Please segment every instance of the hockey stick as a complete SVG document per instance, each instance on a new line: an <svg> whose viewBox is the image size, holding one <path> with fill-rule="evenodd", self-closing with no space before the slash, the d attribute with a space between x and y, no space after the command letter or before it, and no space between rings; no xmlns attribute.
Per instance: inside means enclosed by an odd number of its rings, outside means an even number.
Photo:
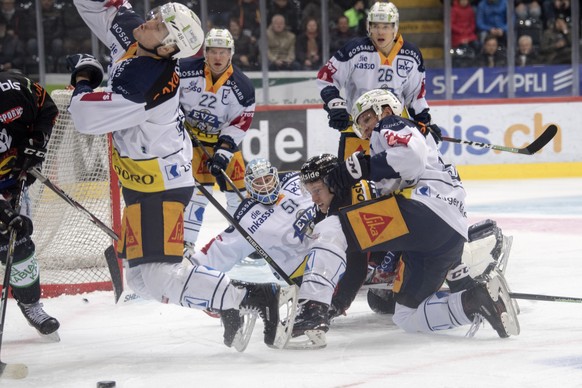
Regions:
<svg viewBox="0 0 582 388"><path fill-rule="evenodd" d="M535 294L519 293L509 292L509 296L514 299L535 300L540 301L561 302L578 303L582 303L582 298L558 296L544 295Z"/></svg>
<svg viewBox="0 0 582 388"><path fill-rule="evenodd" d="M17 238L17 231L13 228L9 226L9 242L7 252L4 278L2 287L0 313L0 351L1 351L8 297L8 290L10 286L10 280L14 256L14 252ZM21 379L26 377L28 373L28 367L24 364L8 364L0 361L0 378L15 379ZM26 172L23 170L18 179L18 193L16 197L14 209L16 214L20 214L22 203L23 193L26 182Z"/></svg>
<svg viewBox="0 0 582 388"><path fill-rule="evenodd" d="M97 226L112 238L115 240L119 240L119 236L116 233L80 204L61 189L54 184L47 178L36 168L30 168L28 172L64 200L81 213L85 215L87 219Z"/></svg>
<svg viewBox="0 0 582 388"><path fill-rule="evenodd" d="M243 236L246 240L256 251L262 257L272 266L282 279L286 281L290 285L297 285L278 265L269 255L240 225L204 187L204 186L197 182L197 187L203 194L238 232Z"/></svg>
<svg viewBox="0 0 582 388"><path fill-rule="evenodd" d="M114 247L115 246L111 245L105 250L104 254L111 278L115 299L115 303L117 304L123 292L123 281L116 252Z"/></svg>
<svg viewBox="0 0 582 388"><path fill-rule="evenodd" d="M231 179L226 173L223 169L220 169L221 173L225 179L237 194L241 200L241 201L245 199L241 192L239 190ZM200 147L208 159L209 160L212 158L210 154L206 148L194 134L190 131L189 130L191 139L196 143L197 147Z"/></svg>
<svg viewBox="0 0 582 388"><path fill-rule="evenodd" d="M557 133L557 126L551 123L544 131L544 132L529 145L523 148L517 148L472 141L442 136L442 140L445 141L469 145L496 150L527 155L533 155L551 141Z"/></svg>

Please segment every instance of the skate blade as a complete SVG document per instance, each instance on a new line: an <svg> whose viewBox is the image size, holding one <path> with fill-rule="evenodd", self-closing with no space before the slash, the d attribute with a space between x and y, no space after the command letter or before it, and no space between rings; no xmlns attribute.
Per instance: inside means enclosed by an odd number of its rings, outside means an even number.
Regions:
<svg viewBox="0 0 582 388"><path fill-rule="evenodd" d="M49 334L43 334L39 332L38 332L41 337L47 342L60 342L60 336L57 329L57 331L54 332Z"/></svg>
<svg viewBox="0 0 582 388"><path fill-rule="evenodd" d="M0 361L0 380L23 379L27 377L28 373L28 368L25 364L17 363L5 363Z"/></svg>
<svg viewBox="0 0 582 388"><path fill-rule="evenodd" d="M279 309L280 319L275 338L274 343L266 345L272 348L281 349L285 348L292 335L295 319L297 312L298 294L298 287L294 285L281 289L279 297Z"/></svg>
<svg viewBox="0 0 582 388"><path fill-rule="evenodd" d="M241 309L240 313L243 318L244 322L242 326L238 331L233 341L231 346L235 348L238 352L242 352L246 349L251 338L258 315L258 311Z"/></svg>
<svg viewBox="0 0 582 388"><path fill-rule="evenodd" d="M491 279L487 283L487 289L492 299L496 302L501 298L505 306L507 311L501 314L501 321L508 336L515 335L519 335L520 331L520 328L515 309L511 299L509 296L509 292L508 287L503 275L494 272Z"/></svg>
<svg viewBox="0 0 582 388"><path fill-rule="evenodd" d="M295 340L291 340L286 344L285 349L296 350L312 350L325 348L327 345L326 336L326 332L322 330L306 330L304 333L307 338L296 341Z"/></svg>
<svg viewBox="0 0 582 388"><path fill-rule="evenodd" d="M496 267L497 271L503 275L505 274L509 257L509 255L512 245L513 240L513 236L504 236L503 239L501 254L497 262Z"/></svg>

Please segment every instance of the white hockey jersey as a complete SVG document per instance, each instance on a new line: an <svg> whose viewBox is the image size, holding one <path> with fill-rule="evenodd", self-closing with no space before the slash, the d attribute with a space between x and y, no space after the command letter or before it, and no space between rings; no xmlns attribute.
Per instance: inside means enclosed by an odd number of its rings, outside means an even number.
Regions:
<svg viewBox="0 0 582 388"><path fill-rule="evenodd" d="M400 191L406 196L423 203L461 235L467 238L468 232L468 225L465 204L465 198L466 194L457 171L453 165L445 164L438 150L437 145L432 136L424 137L412 121L396 116L388 116L381 120L372 133L370 140L371 151L370 168L370 179L376 182L376 187L382 195Z"/></svg>
<svg viewBox="0 0 582 388"><path fill-rule="evenodd" d="M220 78L213 84L209 68L205 68L204 58L188 58L180 60L180 102L185 113L187 126L193 129L199 140L214 143L220 135L230 136L237 145L241 143L253 119L255 108L255 91L251 81L240 69L231 65Z"/></svg>
<svg viewBox="0 0 582 388"><path fill-rule="evenodd" d="M341 95L339 91L343 89L348 111L350 113L354 103L362 94L371 90L380 88L390 90L403 104L415 120L426 123L430 122L429 106L425 99L425 73L423 57L418 48L412 44L404 41L401 34L387 57L376 49L370 38L355 38L350 41L333 55L319 71L317 77L317 85L321 92L321 96L325 103ZM334 88L325 90L330 86Z"/></svg>
<svg viewBox="0 0 582 388"><path fill-rule="evenodd" d="M109 69L108 86L104 92L76 91L69 107L75 126L79 132L95 135L113 132L112 165L124 187L141 192L157 192L175 188L193 186L194 180L191 172L192 146L183 126L183 117L179 108L179 72L176 61L135 55L137 44L133 36L133 29L145 22L142 17L134 13L127 1L116 1L122 6L108 6L112 1L74 0L79 13L92 30L111 50L112 64Z"/></svg>
<svg viewBox="0 0 582 388"><path fill-rule="evenodd" d="M315 208L310 196L301 191L299 172L280 173L281 191L276 205L265 205L249 198L243 201L234 215L240 225L268 254L288 276L292 278L296 275L301 276L303 271L301 265L311 246L306 230L315 215ZM219 234L200 250L194 254L194 258L197 263L225 272L229 270L237 263L255 250L237 230L231 226Z"/></svg>

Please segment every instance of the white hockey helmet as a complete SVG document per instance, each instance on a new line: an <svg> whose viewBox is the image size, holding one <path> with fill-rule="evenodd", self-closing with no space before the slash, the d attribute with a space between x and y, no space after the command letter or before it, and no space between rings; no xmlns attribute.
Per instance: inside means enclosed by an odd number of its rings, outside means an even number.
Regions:
<svg viewBox="0 0 582 388"><path fill-rule="evenodd" d="M246 189L252 198L259 202L267 205L274 204L278 199L280 187L280 182L277 168L271 165L269 161L263 158L255 158L247 166L244 179Z"/></svg>
<svg viewBox="0 0 582 388"><path fill-rule="evenodd" d="M370 34L370 23L394 23L394 36L398 35L399 21L399 13L397 7L393 3L389 2L377 2L373 4L368 13L366 26L368 34Z"/></svg>
<svg viewBox="0 0 582 388"><path fill-rule="evenodd" d="M176 59L189 57L195 55L203 44L204 34L202 29L200 20L196 14L185 5L171 2L163 5L151 11L154 12L159 12L162 20L169 32L168 36L162 41L162 45L175 44L180 50L171 57Z"/></svg>
<svg viewBox="0 0 582 388"><path fill-rule="evenodd" d="M361 138L363 137L362 129L358 124L358 120L361 114L371 109L374 111L380 121L382 111L384 106L389 106L392 110L394 115L400 116L403 110L403 106L396 96L390 91L386 89L374 89L361 95L356 101L353 106L351 114L353 118L353 129L357 136Z"/></svg>
<svg viewBox="0 0 582 388"><path fill-rule="evenodd" d="M213 28L207 34L205 38L205 50L210 47L231 49L231 59L234 54L234 40L231 34L227 29L223 29Z"/></svg>

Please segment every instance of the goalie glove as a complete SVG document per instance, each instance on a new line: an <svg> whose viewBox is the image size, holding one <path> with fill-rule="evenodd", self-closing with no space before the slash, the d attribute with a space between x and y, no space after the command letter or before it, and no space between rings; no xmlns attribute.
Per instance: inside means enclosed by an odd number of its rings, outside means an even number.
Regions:
<svg viewBox="0 0 582 388"><path fill-rule="evenodd" d="M346 159L344 163L341 163L332 170L329 173L325 178L325 182L334 193L340 195L350 188L360 180L365 179L369 176L369 156L367 156L362 152L356 152Z"/></svg>
<svg viewBox="0 0 582 388"><path fill-rule="evenodd" d="M344 99L340 98L334 98L324 105L324 109L328 112L329 125L330 127L340 131L342 131L349 127L352 123L350 119L350 116L346 108L346 103Z"/></svg>
<svg viewBox="0 0 582 388"><path fill-rule="evenodd" d="M74 88L78 84L76 79L78 75L89 77L89 86L94 89L100 86L103 80L103 75L104 71L102 66L95 57L89 54L74 54L66 57L67 70L71 72L71 78L70 83Z"/></svg>

